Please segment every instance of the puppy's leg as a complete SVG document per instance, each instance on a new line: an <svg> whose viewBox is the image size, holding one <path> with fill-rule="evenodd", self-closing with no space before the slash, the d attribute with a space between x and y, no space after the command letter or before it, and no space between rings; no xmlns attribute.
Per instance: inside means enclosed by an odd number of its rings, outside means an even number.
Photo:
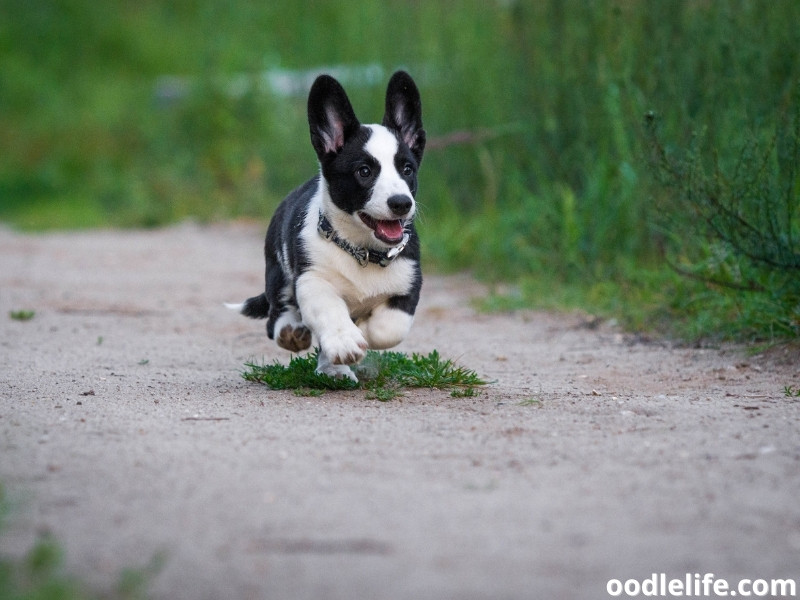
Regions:
<svg viewBox="0 0 800 600"><path fill-rule="evenodd" d="M292 352L299 352L310 347L312 338L311 330L303 324L299 314L297 308L293 306L287 306L284 311L275 322L274 329L276 333L276 341L279 346Z"/></svg>
<svg viewBox="0 0 800 600"><path fill-rule="evenodd" d="M388 304L384 303L375 308L368 317L357 322L358 326L368 343L370 349L385 349L393 347L400 343L407 336L413 321L413 315L400 309L390 307Z"/></svg>
<svg viewBox="0 0 800 600"><path fill-rule="evenodd" d="M304 322L317 336L321 351L318 369L322 371L332 365L343 365L354 364L362 360L368 345L360 329L352 322L346 302L339 296L335 287L321 276L309 271L299 276L296 286L296 296Z"/></svg>

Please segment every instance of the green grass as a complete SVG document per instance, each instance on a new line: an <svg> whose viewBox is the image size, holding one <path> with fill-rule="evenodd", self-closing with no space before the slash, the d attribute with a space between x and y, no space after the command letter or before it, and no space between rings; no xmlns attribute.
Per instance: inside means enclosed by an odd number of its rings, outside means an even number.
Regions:
<svg viewBox="0 0 800 600"><path fill-rule="evenodd" d="M153 579L163 567L164 555L156 554L148 565L142 568L132 568L123 570L119 576L116 588L109 592L100 593L90 589L79 579L66 572L63 565L65 553L63 548L54 537L45 535L40 537L26 555L18 559L0 557L0 600L143 600L149 596L147 589ZM0 486L0 503L2 500L2 486Z"/></svg>
<svg viewBox="0 0 800 600"><path fill-rule="evenodd" d="M0 554L0 600L143 600L149 596L148 589L151 582L163 568L166 558L164 553L156 552L146 566L135 568L126 568L120 572L115 588L102 593L91 589L80 579L67 572L64 566L65 550L58 540L48 534L42 534L24 556L15 559ZM3 534L5 523L11 508L4 485L0 481L0 538Z"/></svg>
<svg viewBox="0 0 800 600"><path fill-rule="evenodd" d="M9 316L12 320L21 321L28 321L34 318L35 314L35 311L26 309L22 309L20 310L13 310L9 312Z"/></svg>
<svg viewBox="0 0 800 600"><path fill-rule="evenodd" d="M6 559L0 560L0 600L87 600L91 597L85 592L77 581L61 573L61 564L63 560L63 552L60 546L52 539L46 537L40 539L24 558L18 561Z"/></svg>
<svg viewBox="0 0 800 600"><path fill-rule="evenodd" d="M18 560L0 558L0 600L143 600L148 597L147 587L162 568L165 557L159 554L155 555L150 564L143 568L132 568L123 570L119 576L116 589L109 593L100 593L89 590L81 580L66 573L63 568L64 550L56 540L49 536L42 536L24 557Z"/></svg>
<svg viewBox="0 0 800 600"><path fill-rule="evenodd" d="M385 82L394 68L407 67L419 84L429 142L420 174L419 220L426 270L469 271L488 282L515 283L517 306L567 305L612 315L629 326L693 338L782 339L800 336L800 318L795 307L677 277L662 258L665 241L675 241L658 224L664 210L678 213L675 191L664 187L652 176L645 135L645 114L656 114L667 153L679 153L702 133L699 164L718 162L724 174L751 140L779 140L775 161L780 167L786 113L800 81L800 53L786 50L800 47L800 2L746 0L637 2L562 0L519 0L508 2L411 3L331 0L247 2L226 6L207 0L188 3L59 1L46 3L0 0L0 220L22 228L153 227L190 217L205 222L246 216L266 222L280 199L318 170L308 139L304 94L284 96L262 86L261 73L284 70L296 73L328 65L378 65L384 71L375 83L345 83L357 114L367 123L380 120ZM710 249L678 230L676 258ZM181 94L166 97L166 76L182 77ZM796 207L789 218L800 222Z"/></svg>
<svg viewBox="0 0 800 600"><path fill-rule="evenodd" d="M383 401L390 400L400 394L406 388L461 389L464 397L474 395L474 387L486 383L473 371L456 364L451 360L442 358L436 349L427 355L413 354L409 356L403 353L368 351L364 360L353 368L359 380L358 384L347 378L337 378L315 373L318 350L305 355L292 357L288 365L278 363L264 364L247 363L243 376L247 381L258 382L277 390L292 390L301 395L317 395L321 390L367 390L367 397Z"/></svg>
<svg viewBox="0 0 800 600"><path fill-rule="evenodd" d="M467 398L476 397L481 394L475 388L471 386L467 386L467 387L455 389L451 391L450 396L456 398Z"/></svg>

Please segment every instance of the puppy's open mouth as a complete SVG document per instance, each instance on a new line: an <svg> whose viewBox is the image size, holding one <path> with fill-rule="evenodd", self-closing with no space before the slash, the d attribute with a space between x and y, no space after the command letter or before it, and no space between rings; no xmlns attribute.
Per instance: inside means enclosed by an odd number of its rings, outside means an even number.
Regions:
<svg viewBox="0 0 800 600"><path fill-rule="evenodd" d="M358 215L364 224L372 230L378 239L388 244L394 245L399 243L403 240L404 232L404 221L400 219L390 220L379 220L374 218L363 212L359 212Z"/></svg>

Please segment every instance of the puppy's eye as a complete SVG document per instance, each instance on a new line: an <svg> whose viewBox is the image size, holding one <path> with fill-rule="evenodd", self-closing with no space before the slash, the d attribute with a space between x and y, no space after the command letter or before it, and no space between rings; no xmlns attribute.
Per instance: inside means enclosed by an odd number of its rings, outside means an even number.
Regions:
<svg viewBox="0 0 800 600"><path fill-rule="evenodd" d="M369 178L372 173L371 169L367 166L365 165L360 167L357 171L358 176L364 179Z"/></svg>
<svg viewBox="0 0 800 600"><path fill-rule="evenodd" d="M403 168L403 175L405 176L409 176L413 174L413 168L411 164L410 163L406 163Z"/></svg>

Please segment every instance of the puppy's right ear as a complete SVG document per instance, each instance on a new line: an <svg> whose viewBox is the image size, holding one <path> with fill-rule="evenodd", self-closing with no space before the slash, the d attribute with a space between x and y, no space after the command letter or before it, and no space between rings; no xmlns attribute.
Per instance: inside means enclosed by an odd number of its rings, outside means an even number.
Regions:
<svg viewBox="0 0 800 600"><path fill-rule="evenodd" d="M348 138L359 130L360 126L349 100L344 90L337 80L327 75L321 75L315 81L309 93L308 106L308 119L312 144L320 160L327 154L338 152L343 146Z"/></svg>

